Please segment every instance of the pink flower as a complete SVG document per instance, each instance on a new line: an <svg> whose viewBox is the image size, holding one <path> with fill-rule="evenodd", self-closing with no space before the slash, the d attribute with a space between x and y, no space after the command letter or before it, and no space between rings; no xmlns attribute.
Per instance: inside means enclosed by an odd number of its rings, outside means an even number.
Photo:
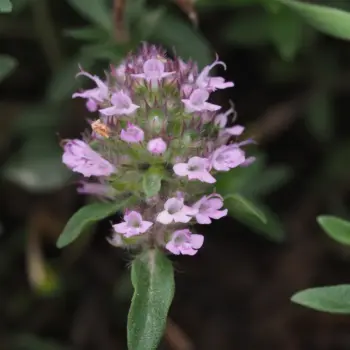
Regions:
<svg viewBox="0 0 350 350"><path fill-rule="evenodd" d="M138 74L132 74L133 77L146 79L148 81L158 81L165 77L166 77L175 73L176 72L163 72L165 71L165 67L163 63L159 60L154 58L151 58L146 61L143 65L143 69L144 73Z"/></svg>
<svg viewBox="0 0 350 350"><path fill-rule="evenodd" d="M195 89L191 94L189 98L190 99L182 99L182 101L185 105L185 108L188 113L194 112L209 111L215 111L220 110L221 106L206 102L208 100L209 96L209 92L203 89Z"/></svg>
<svg viewBox="0 0 350 350"><path fill-rule="evenodd" d="M166 245L166 249L172 253L176 255L182 254L183 255L190 255L192 256L196 254L198 250L203 244L204 240L204 236L199 234L192 234L187 228L182 230L178 230L173 233L170 241Z"/></svg>
<svg viewBox="0 0 350 350"><path fill-rule="evenodd" d="M207 89L211 91L215 91L217 89L223 89L227 88L232 87L234 86L233 82L225 82L224 78L220 77L209 77L209 73L211 69L220 64L221 65L226 69L226 66L224 62L216 60L215 62L210 65L205 67L201 73L199 75L196 81L196 83L198 87L203 89Z"/></svg>
<svg viewBox="0 0 350 350"><path fill-rule="evenodd" d="M113 106L102 109L99 110L99 112L107 116L120 115L130 115L134 113L139 107L138 105L132 103L132 101L128 95L122 91L113 94L111 98L111 102Z"/></svg>
<svg viewBox="0 0 350 350"><path fill-rule="evenodd" d="M87 107L88 111L93 112L97 111L98 107L98 104L91 98L89 98L86 103L86 109Z"/></svg>
<svg viewBox="0 0 350 350"><path fill-rule="evenodd" d="M144 131L140 128L137 126L130 123L128 123L128 125L125 131L123 128L120 134L120 138L124 141L130 143L138 143L143 141L144 137Z"/></svg>
<svg viewBox="0 0 350 350"><path fill-rule="evenodd" d="M147 221L143 221L141 214L135 211L132 211L124 215L124 222L117 224L113 225L113 230L114 228L115 232L123 234L126 238L141 234L147 231L153 224L152 222Z"/></svg>
<svg viewBox="0 0 350 350"><path fill-rule="evenodd" d="M198 213L196 215L196 219L199 224L210 224L212 219L219 219L227 215L227 209L219 210L223 205L223 198L218 194L213 194L208 196L204 196L191 207L198 209Z"/></svg>
<svg viewBox="0 0 350 350"><path fill-rule="evenodd" d="M167 148L167 144L164 142L162 138L156 138L151 140L150 140L147 145L147 147L148 151L156 155L164 153Z"/></svg>
<svg viewBox="0 0 350 350"><path fill-rule="evenodd" d="M228 121L228 119L227 117L232 113L234 113L234 109L232 108L230 108L230 109L223 113L218 114L215 118L214 120L214 124L220 128L224 128L226 125Z"/></svg>
<svg viewBox="0 0 350 350"><path fill-rule="evenodd" d="M78 76L82 75L86 76L91 79L96 83L97 87L92 89L86 90L80 93L75 93L71 96L74 98L79 97L87 99L90 104L90 106L92 106L92 102L90 101L95 101L102 102L108 99L109 94L108 90L108 86L98 77L90 74L86 72L81 72L76 75ZM90 111L89 107L88 108Z"/></svg>
<svg viewBox="0 0 350 350"><path fill-rule="evenodd" d="M106 184L100 183L94 183L83 181L81 181L81 187L77 188L77 192L83 194L94 195L111 199L113 199L117 193L117 191L111 186Z"/></svg>
<svg viewBox="0 0 350 350"><path fill-rule="evenodd" d="M180 197L174 197L167 200L164 205L164 211L160 212L157 216L156 221L157 221L163 224L169 224L174 221L175 222L179 222L186 223L190 221L193 215L197 214L197 209L194 209L188 206L184 205L184 199Z"/></svg>
<svg viewBox="0 0 350 350"><path fill-rule="evenodd" d="M215 183L216 179L208 172L210 164L208 159L195 156L189 159L188 163L179 163L174 165L173 169L175 173L179 176L188 176L188 179L191 180L197 179L203 182L210 183Z"/></svg>
<svg viewBox="0 0 350 350"><path fill-rule="evenodd" d="M223 145L214 151L210 158L210 166L215 169L219 171L227 171L240 165L245 162L245 153L238 146L234 145Z"/></svg>
<svg viewBox="0 0 350 350"><path fill-rule="evenodd" d="M76 139L77 140L71 140L66 143L64 147L64 151L62 159L63 163L67 165L69 168L75 172L78 172L82 174L86 177L95 176L108 176L115 172L115 167L106 160L99 155L98 153L91 149L89 145L84 142L80 140Z"/></svg>
<svg viewBox="0 0 350 350"><path fill-rule="evenodd" d="M238 136L242 134L245 128L243 126L239 125L235 125L235 126L227 128L220 130L219 135L219 137L222 137L226 135L234 136Z"/></svg>

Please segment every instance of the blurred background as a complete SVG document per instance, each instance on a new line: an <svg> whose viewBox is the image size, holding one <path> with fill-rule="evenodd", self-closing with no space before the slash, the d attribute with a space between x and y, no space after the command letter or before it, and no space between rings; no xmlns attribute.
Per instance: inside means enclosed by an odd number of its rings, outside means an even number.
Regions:
<svg viewBox="0 0 350 350"><path fill-rule="evenodd" d="M273 349L294 350L350 350L350 317L329 315L305 309L290 302L292 294L304 288L350 282L350 251L329 239L315 223L317 214L332 214L349 218L350 167L349 108L350 96L350 14L350 1L236 0L116 0L10 0L0 0L0 132L0 350L126 350L126 318L132 291L127 266L130 261L128 254L109 245L105 239L110 231L110 217L92 228L71 246L59 251L55 243L69 217L81 206L92 200L76 193L77 180L61 163L60 139L78 137L86 127L87 112L82 100L72 100L71 95L88 80L75 77L79 65L94 74L102 74L110 63L117 64L126 53L137 48L142 40L159 44L183 57L195 59L201 67L212 62L216 52L229 68L218 73L235 82L235 88L215 93L216 102L228 108L230 99L234 102L239 123L247 126L248 134L258 142L255 152L259 160L251 166L226 173L219 178L218 190L223 193L240 193L250 199L268 219L266 225L228 202L230 216L207 227L200 227L206 238L204 246L196 256L175 258L176 293L164 339L159 349L190 350ZM338 8L333 10L316 4Z"/></svg>

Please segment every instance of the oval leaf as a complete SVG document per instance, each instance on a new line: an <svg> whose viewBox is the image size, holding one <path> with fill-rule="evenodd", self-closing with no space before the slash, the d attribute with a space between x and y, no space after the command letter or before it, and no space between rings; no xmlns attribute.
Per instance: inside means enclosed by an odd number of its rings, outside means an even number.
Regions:
<svg viewBox="0 0 350 350"><path fill-rule="evenodd" d="M170 261L163 253L158 250L149 250L138 256L132 263L131 276L131 280L134 288L134 292L128 317L128 350L156 350L164 331L166 323L168 311L172 301L174 293L174 282L173 267Z"/></svg>
<svg viewBox="0 0 350 350"><path fill-rule="evenodd" d="M233 194L225 197L225 200L228 199L230 200L230 208L235 212L240 213L249 214L256 217L257 218L264 224L268 223L264 214L254 203L249 200L238 194Z"/></svg>
<svg viewBox="0 0 350 350"><path fill-rule="evenodd" d="M161 182L163 178L164 174L163 169L164 168L152 167L143 175L143 182L142 180L143 190L145 193L146 197L151 197L159 193L159 192L161 188Z"/></svg>
<svg viewBox="0 0 350 350"><path fill-rule="evenodd" d="M341 314L350 314L350 285L336 285L338 286L333 286L313 288L304 290L299 292L292 296L291 301L306 307L319 311Z"/></svg>
<svg viewBox="0 0 350 350"><path fill-rule="evenodd" d="M0 55L0 81L4 79L13 71L17 64L17 61L13 58L9 56L5 55Z"/></svg>
<svg viewBox="0 0 350 350"><path fill-rule="evenodd" d="M68 0L69 4L83 17L94 22L103 28L107 29L108 31L112 30L112 19L111 12L106 5L106 2L103 0Z"/></svg>
<svg viewBox="0 0 350 350"><path fill-rule="evenodd" d="M279 0L279 1L298 13L298 14L304 18L307 23L322 32L335 37L347 40L350 39L350 13L337 9L325 6L305 3L297 1L287 0Z"/></svg>
<svg viewBox="0 0 350 350"><path fill-rule="evenodd" d="M11 4L10 0L0 0L0 13L8 13L12 11L12 2Z"/></svg>
<svg viewBox="0 0 350 350"><path fill-rule="evenodd" d="M337 217L331 216L318 216L317 221L327 234L336 241L342 244L350 245L350 222Z"/></svg>
<svg viewBox="0 0 350 350"><path fill-rule="evenodd" d="M62 233L59 237L57 243L57 247L61 248L73 242L82 232L85 229L90 225L111 215L115 213L119 210L125 208L129 203L131 199L130 199L117 203L94 203L83 207L76 212L69 220L64 229Z"/></svg>

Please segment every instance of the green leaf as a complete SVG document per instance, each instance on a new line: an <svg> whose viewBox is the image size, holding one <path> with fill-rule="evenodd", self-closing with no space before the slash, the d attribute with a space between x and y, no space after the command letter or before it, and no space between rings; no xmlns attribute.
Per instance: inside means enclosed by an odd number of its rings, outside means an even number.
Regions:
<svg viewBox="0 0 350 350"><path fill-rule="evenodd" d="M241 213L250 215L255 217L260 220L264 225L267 221L265 216L263 212L251 201L246 198L245 198L239 194L231 194L227 196L226 195L225 200L230 200L230 208L236 213Z"/></svg>
<svg viewBox="0 0 350 350"><path fill-rule="evenodd" d="M347 40L350 39L350 13L337 9L325 6L313 4L306 3L298 1L288 0L277 0L279 1L300 15L310 25L322 32L335 37Z"/></svg>
<svg viewBox="0 0 350 350"><path fill-rule="evenodd" d="M11 4L10 0L0 0L0 13L10 13L12 10L12 2Z"/></svg>
<svg viewBox="0 0 350 350"><path fill-rule="evenodd" d="M5 55L0 55L0 82L3 80L14 70L17 65L17 61L13 58L9 56Z"/></svg>
<svg viewBox="0 0 350 350"><path fill-rule="evenodd" d="M85 206L81 208L70 218L63 231L59 237L57 243L57 248L62 248L67 245L71 243L78 238L82 231L92 224L105 218L115 213L119 210L125 208L129 203L132 198L116 203L95 203Z"/></svg>
<svg viewBox="0 0 350 350"><path fill-rule="evenodd" d="M147 197L151 197L159 193L159 192L161 188L161 182L164 177L164 171L162 167L158 167L152 166L147 170L143 176L142 184L143 188L143 190L145 193Z"/></svg>
<svg viewBox="0 0 350 350"><path fill-rule="evenodd" d="M112 16L111 15L112 11L106 6L105 0L67 0L72 7L83 17L97 24L103 28L110 32L113 30Z"/></svg>
<svg viewBox="0 0 350 350"><path fill-rule="evenodd" d="M50 102L55 103L59 103L70 97L79 84L79 82L75 75L79 72L79 65L81 65L83 69L88 70L93 64L93 58L80 54L69 61L62 65L61 69L53 76L49 85L47 92L47 98Z"/></svg>
<svg viewBox="0 0 350 350"><path fill-rule="evenodd" d="M325 216L318 216L317 221L319 224L328 235L336 241L342 244L350 245L350 222L334 216L323 215Z"/></svg>
<svg viewBox="0 0 350 350"><path fill-rule="evenodd" d="M334 129L333 120L332 95L330 90L325 88L321 88L314 92L308 101L307 110L306 109L307 114L306 123L310 132L320 141L327 141L331 139L333 134Z"/></svg>
<svg viewBox="0 0 350 350"><path fill-rule="evenodd" d="M293 302L301 305L315 310L320 311L338 314L350 314L350 285L337 285L335 286L330 286L307 289L299 292L293 295L291 299Z"/></svg>
<svg viewBox="0 0 350 350"><path fill-rule="evenodd" d="M131 275L131 280L134 288L134 292L128 317L128 350L156 350L165 329L168 311L174 295L174 283L173 266L167 257L161 251L152 249L144 252L135 259L132 264Z"/></svg>
<svg viewBox="0 0 350 350"><path fill-rule="evenodd" d="M209 44L201 34L190 25L184 21L171 15L164 13L164 15L158 17L153 30L150 40L161 43L171 49L175 49L177 55L181 56L184 59L192 58L193 60L197 62L200 67L210 64L212 60L211 50Z"/></svg>
<svg viewBox="0 0 350 350"><path fill-rule="evenodd" d="M298 15L289 9L285 8L275 13L271 13L268 20L268 27L269 37L277 49L280 55L283 59L288 61L293 60L301 48L303 43L303 23Z"/></svg>
<svg viewBox="0 0 350 350"><path fill-rule="evenodd" d="M46 193L54 191L65 185L71 175L69 171L62 162L62 150L50 134L44 136L38 132L38 134L31 134L22 147L4 166L3 171L5 177L10 181L16 183L27 190L36 193Z"/></svg>
<svg viewBox="0 0 350 350"><path fill-rule="evenodd" d="M268 21L269 15L262 11L249 11L249 12L241 14L228 23L223 27L222 36L228 43L233 43L242 46L253 47L262 45L266 45L269 41L269 25ZM254 30L250 29L254 28Z"/></svg>
<svg viewBox="0 0 350 350"><path fill-rule="evenodd" d="M260 203L255 200L254 203L255 207L258 207L263 214L266 219L266 223L264 225L259 218L246 212L237 210L237 206L232 206L231 200L225 201L225 206L228 210L230 215L245 225L249 227L257 233L262 234L266 238L272 241L277 242L282 242L285 238L285 232L284 228L276 214L271 211L268 207Z"/></svg>

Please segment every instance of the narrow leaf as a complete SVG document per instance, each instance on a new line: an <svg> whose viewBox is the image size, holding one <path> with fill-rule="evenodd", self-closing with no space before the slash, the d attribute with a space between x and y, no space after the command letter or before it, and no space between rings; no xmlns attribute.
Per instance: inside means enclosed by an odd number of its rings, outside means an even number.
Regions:
<svg viewBox="0 0 350 350"><path fill-rule="evenodd" d="M71 243L78 238L82 231L92 224L109 216L115 213L119 210L125 208L131 199L129 199L116 203L94 203L83 207L74 214L69 220L64 229L62 233L59 237L57 243L57 248L62 248L67 245Z"/></svg>
<svg viewBox="0 0 350 350"><path fill-rule="evenodd" d="M166 323L168 311L172 301L174 293L174 280L172 264L164 254L158 250L150 250L143 253L132 262L131 278L134 289L134 292L128 317L128 350L156 350L164 331Z"/></svg>
<svg viewBox="0 0 350 350"><path fill-rule="evenodd" d="M265 225L267 221L265 216L263 212L252 202L246 198L245 198L239 194L232 194L227 196L226 196L225 200L229 199L231 203L230 206L234 211L234 212L243 213L249 214L256 217L257 218Z"/></svg>
<svg viewBox="0 0 350 350"><path fill-rule="evenodd" d="M10 0L0 0L0 13L10 13L12 10L12 2L11 4Z"/></svg>
<svg viewBox="0 0 350 350"><path fill-rule="evenodd" d="M279 0L279 1L298 13L298 14L304 18L307 23L322 32L335 37L347 40L350 39L350 13L337 9L321 5L311 4L298 1L288 0Z"/></svg>
<svg viewBox="0 0 350 350"><path fill-rule="evenodd" d="M15 68L17 64L17 61L13 58L9 56L5 55L0 55L0 82L8 76Z"/></svg>
<svg viewBox="0 0 350 350"><path fill-rule="evenodd" d="M336 241L342 244L350 245L350 222L337 217L331 216L318 216L317 221L327 234Z"/></svg>
<svg viewBox="0 0 350 350"><path fill-rule="evenodd" d="M320 311L339 314L350 314L350 285L337 285L335 286L330 286L314 288L304 290L297 293L292 296L291 301L301 305L315 310Z"/></svg>
<svg viewBox="0 0 350 350"><path fill-rule="evenodd" d="M276 214L272 212L269 208L261 203L254 201L254 205L259 208L260 211L263 212L267 221L264 225L259 218L246 212L237 210L237 207L233 206L229 199L225 205L228 210L230 215L245 225L249 227L257 233L262 235L266 238L272 241L277 242L282 242L285 238L285 231L283 226Z"/></svg>
<svg viewBox="0 0 350 350"><path fill-rule="evenodd" d="M103 0L68 0L69 4L83 17L87 19L92 21L102 27L110 31L112 30L112 21L111 10L106 6L106 2Z"/></svg>

